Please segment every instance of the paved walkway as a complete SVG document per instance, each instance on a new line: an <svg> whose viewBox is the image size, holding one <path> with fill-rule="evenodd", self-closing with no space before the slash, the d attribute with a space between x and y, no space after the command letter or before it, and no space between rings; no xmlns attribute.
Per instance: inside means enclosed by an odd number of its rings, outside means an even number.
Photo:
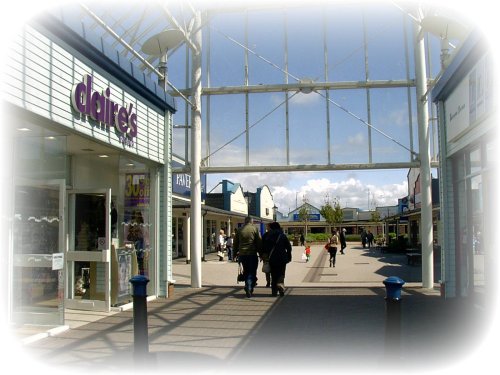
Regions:
<svg viewBox="0 0 500 375"><path fill-rule="evenodd" d="M265 288L263 273L252 298L246 298L242 284L236 285L237 263L219 262L209 254L203 264L203 289L189 288L189 265L182 259L174 261L176 286L173 298L148 302L149 352L146 359L134 357L133 310L125 311L82 325L76 325L70 330L23 346L24 360L18 365L33 365L35 370L60 370L66 373L114 372L175 373L290 373L316 370L372 373L380 371L419 372L443 371L464 358L470 356L483 340L487 325L484 311L457 301L446 301L440 298L438 290L420 289L420 267L406 265L406 257L399 255L384 255L349 245L346 255L338 255L337 267L328 267L328 257L319 245L312 248L312 260L308 264L300 259L302 248L294 246L294 259L287 268L285 297L270 297L270 288ZM385 302L383 280L392 274L407 280L400 303Z"/></svg>
<svg viewBox="0 0 500 375"><path fill-rule="evenodd" d="M349 244L344 255L337 254L336 268L329 267L329 254L319 245L312 245L311 250L311 259L308 264L300 258L304 247L294 245L293 250L292 262L288 264L285 282L287 286L338 286L342 285L357 286L383 286L383 280L390 276L398 276L405 280L407 286L421 286L421 266L407 266L407 257L403 254L383 254L375 248L369 249L363 249L361 245ZM234 286L237 272L237 263L225 262L219 262L216 254L206 254L207 262L203 262L202 282L204 286L216 285L221 286ZM185 258L174 260L173 276L178 285L190 285L191 266L186 264ZM439 265L436 265L436 283L439 279ZM261 284L265 282L264 274L260 273Z"/></svg>

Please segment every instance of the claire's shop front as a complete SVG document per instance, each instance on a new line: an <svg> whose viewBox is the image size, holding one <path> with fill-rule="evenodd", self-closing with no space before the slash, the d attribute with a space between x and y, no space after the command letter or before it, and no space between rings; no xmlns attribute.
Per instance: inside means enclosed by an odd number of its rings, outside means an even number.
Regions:
<svg viewBox="0 0 500 375"><path fill-rule="evenodd" d="M3 104L3 122L8 128L6 155L10 197L5 204L8 218L8 315L11 323L55 325L64 324L64 310L69 309L107 311L131 301L129 279L136 274L145 274L149 279L147 295L152 296L168 294L167 282L171 279L171 190L169 163L172 115L175 110L172 98L143 75L138 76L134 67L103 44L86 40L85 36L57 19L48 16L27 24L9 46Z"/></svg>

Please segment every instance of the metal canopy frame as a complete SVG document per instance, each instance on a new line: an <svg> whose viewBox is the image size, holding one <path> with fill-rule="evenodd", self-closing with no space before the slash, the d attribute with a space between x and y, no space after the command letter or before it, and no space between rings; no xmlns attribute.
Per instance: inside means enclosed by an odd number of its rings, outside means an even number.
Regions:
<svg viewBox="0 0 500 375"><path fill-rule="evenodd" d="M214 68L211 56L211 33L222 33L210 24L214 16L244 14L247 21L249 12L281 9L282 5L256 5L211 9L209 3L202 11L201 27L205 36L204 50L205 84L202 88L202 95L205 99L204 110L204 148L201 169L204 173L286 171L325 171L329 170L411 168L418 165L418 152L413 148L417 142L413 122L412 90L417 86L410 73L408 36L404 37L407 78L397 80L372 80L369 73L368 38L363 13L363 45L356 48L362 48L365 58L365 79L358 81L330 81L328 65L328 36L326 15L323 24L324 70L322 80L310 80L293 75L288 70L288 27L287 12L283 11L285 29L283 34L284 42L283 68L248 47L248 22L244 26L244 40L238 40L230 35L222 35L244 50L244 85L211 87L210 82L210 72ZM167 28L176 28L184 32L186 45L184 61L186 74L183 88L176 87L169 81L172 96L182 98L188 105L176 117L178 123L189 124L192 106L189 70L194 47L190 37L197 30L193 30L193 16L197 10L187 1L169 2L160 1L155 3L146 2L143 6L124 7L117 14L117 8L106 4L95 6L80 5L81 15L89 25L89 29L98 34L132 62L139 65L146 74L155 76L161 81L162 73L156 68L160 62L158 56L143 56L140 48L147 38ZM408 116L408 139L393 141L408 151L408 160L382 163L373 161L372 133L378 128L371 123L372 107L370 94L373 89L407 88ZM326 110L324 138L329 146L323 151L326 155L324 163L313 163L299 164L291 162L290 151L290 130L289 97L297 92L319 93L323 98ZM261 93L284 93L285 117L282 124L286 130L285 147L281 149L286 156L286 163L275 165L257 165L253 163L250 142L251 125L249 120L252 109L248 96ZM212 158L214 153L211 117L213 109L211 97L222 95L243 95L245 99L245 162L237 166L218 165ZM368 141L368 161L361 163L335 163L331 147L332 110L335 106L364 123ZM255 85L249 83L249 55L253 55L283 72L284 83L266 83ZM366 94L366 113L356 113L332 100L331 94L337 90L364 90ZM174 126L174 132L182 131L185 142L182 158L188 162L181 172L188 172L190 168L189 138L190 126ZM437 168L437 132L434 125L436 116L431 105L430 126L432 130L432 147L431 164ZM416 22L418 15L411 13L409 9L394 3L400 10L404 22ZM299 7L328 7L330 3L321 1L303 5L293 4L286 9L295 9ZM179 46L168 54L178 54ZM401 32L407 33L405 26ZM434 82L430 78L429 87ZM382 135L392 140L386 133ZM184 120L178 121L182 115Z"/></svg>

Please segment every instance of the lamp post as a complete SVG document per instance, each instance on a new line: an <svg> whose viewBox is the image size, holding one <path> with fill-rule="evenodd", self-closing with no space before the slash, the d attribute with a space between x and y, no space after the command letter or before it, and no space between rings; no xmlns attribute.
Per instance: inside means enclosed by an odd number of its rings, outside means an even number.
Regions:
<svg viewBox="0 0 500 375"><path fill-rule="evenodd" d="M272 208L273 214L273 221L276 222L277 218L277 211L278 207L274 204Z"/></svg>
<svg viewBox="0 0 500 375"><path fill-rule="evenodd" d="M143 45L141 49L145 54L159 58L159 64L158 69L163 76L164 77L159 77L159 85L166 91L168 83L167 74L167 52L179 45L184 39L184 35L179 29L167 29L149 38Z"/></svg>
<svg viewBox="0 0 500 375"><path fill-rule="evenodd" d="M168 81L168 71L167 67L168 51L173 49L185 40L183 32L177 29L168 29L160 32L149 38L141 47L142 52L148 55L159 59L159 64L158 69L161 75L158 78L158 85L167 93ZM171 144L168 143L171 136L172 129L168 126L165 132L164 166L168 166L170 162L170 156ZM170 183L169 176L165 168L162 182L164 189L168 191ZM171 219L167 218L161 224L163 233L168 233L168 230L172 225ZM161 209L165 212L170 212L169 199L164 199ZM165 270L169 269L168 257L164 256L162 268ZM165 124L169 123L169 115L165 112ZM190 231L191 235L199 229L195 225L193 230ZM167 281L168 275L162 275L163 279ZM191 214L191 217L195 223L195 215ZM190 242L191 246L197 242L192 240ZM191 181L196 181L196 178L192 178ZM168 284L166 287L168 295ZM196 257L191 257L191 259L196 259ZM192 202L192 205L196 204ZM190 248L188 251L192 251Z"/></svg>
<svg viewBox="0 0 500 375"><path fill-rule="evenodd" d="M369 212L370 208L370 189L367 189L368 198L367 201L367 209Z"/></svg>
<svg viewBox="0 0 500 375"><path fill-rule="evenodd" d="M250 211L251 201L252 199L250 194L247 190L246 198L247 206L247 215L249 216L251 215Z"/></svg>

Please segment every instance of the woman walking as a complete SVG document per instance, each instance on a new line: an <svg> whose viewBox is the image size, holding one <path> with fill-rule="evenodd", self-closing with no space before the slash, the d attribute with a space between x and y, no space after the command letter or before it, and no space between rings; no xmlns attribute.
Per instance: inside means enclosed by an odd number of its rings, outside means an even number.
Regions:
<svg viewBox="0 0 500 375"><path fill-rule="evenodd" d="M283 232L278 222L274 222L269 225L269 231L264 234L262 241L262 252L265 253L269 261L271 272L271 286L272 296L278 296L276 295L284 296L285 288L284 281L285 277L286 265L292 260L292 247L287 237Z"/></svg>
<svg viewBox="0 0 500 375"><path fill-rule="evenodd" d="M331 267L335 267L337 250L338 240L339 242L337 234L335 230L332 230L332 235L329 240L329 246L328 251L330 255L330 260L329 258L330 266Z"/></svg>

